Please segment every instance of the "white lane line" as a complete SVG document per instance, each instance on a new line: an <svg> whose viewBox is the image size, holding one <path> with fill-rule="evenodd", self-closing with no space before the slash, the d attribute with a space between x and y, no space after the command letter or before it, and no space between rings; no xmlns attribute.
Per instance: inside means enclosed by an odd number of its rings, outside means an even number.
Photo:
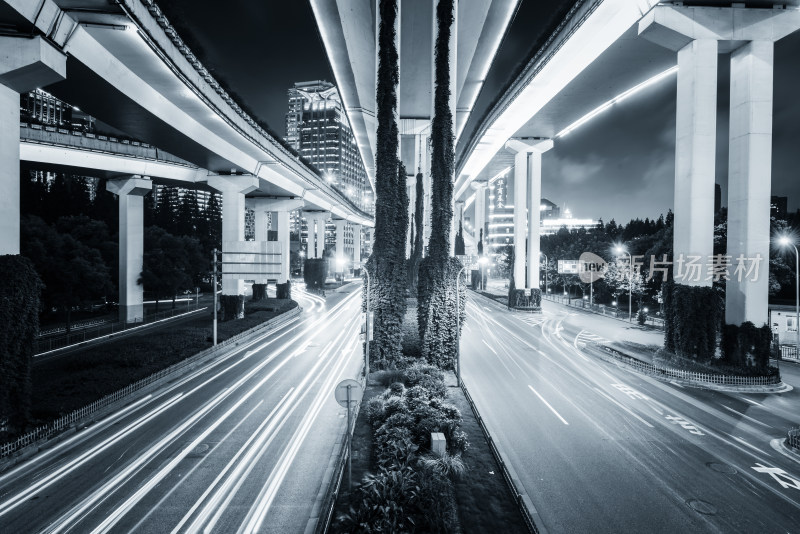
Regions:
<svg viewBox="0 0 800 534"><path fill-rule="evenodd" d="M483 343L496 355L498 355L497 351L490 345L489 345L485 339L482 339Z"/></svg>
<svg viewBox="0 0 800 534"><path fill-rule="evenodd" d="M550 404L529 384L528 386L535 395L554 413L565 425L570 425Z"/></svg>
<svg viewBox="0 0 800 534"><path fill-rule="evenodd" d="M600 394L607 399L631 415L650 428L654 428L654 426L635 413L627 407L622 404L612 397L608 395L598 388L596 386L594 389Z"/></svg>
<svg viewBox="0 0 800 534"><path fill-rule="evenodd" d="M739 397L743 400L751 404L756 406L763 407L763 405L755 401L749 399L745 397Z"/></svg>
<svg viewBox="0 0 800 534"><path fill-rule="evenodd" d="M755 419L745 414L735 410L725 405L720 405L725 409L738 415L748 420L768 428L775 428L771 426Z"/></svg>

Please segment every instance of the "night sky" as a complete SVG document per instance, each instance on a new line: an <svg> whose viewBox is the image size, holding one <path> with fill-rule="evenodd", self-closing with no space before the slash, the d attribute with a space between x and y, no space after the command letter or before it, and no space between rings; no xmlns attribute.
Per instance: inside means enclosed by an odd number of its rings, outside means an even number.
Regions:
<svg viewBox="0 0 800 534"><path fill-rule="evenodd" d="M674 172L675 77L669 79L613 108L562 139L543 158L543 196L562 206L566 205L576 217L623 221L636 217L656 217L672 208ZM170 19L193 33L186 42L200 44L204 64L241 96L247 106L279 133L285 133L284 117L287 110L287 90L294 82L321 79L335 82L307 0L257 2L249 0L161 0ZM800 129L800 101L797 89L800 78L796 64L800 48L800 31L776 44L775 71L772 194L789 197L789 210L800 209L800 181L794 178L800 159L795 143ZM571 4L571 0L523 1L499 52L465 133L473 126L535 42L551 24L558 5ZM722 186L723 202L726 206L728 111L728 56L719 56L717 180Z"/></svg>

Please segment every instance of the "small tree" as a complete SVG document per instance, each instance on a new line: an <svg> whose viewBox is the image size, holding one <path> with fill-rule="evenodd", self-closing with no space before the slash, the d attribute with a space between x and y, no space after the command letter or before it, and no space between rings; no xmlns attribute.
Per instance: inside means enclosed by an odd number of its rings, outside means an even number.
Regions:
<svg viewBox="0 0 800 534"><path fill-rule="evenodd" d="M150 227L145 230L145 247L143 267L139 283L154 294L156 302L156 312L160 299L171 298L173 309L175 306L175 298L178 292L195 286L195 281L203 270L206 263L201 253L199 243L196 239L184 236L175 236L158 227Z"/></svg>

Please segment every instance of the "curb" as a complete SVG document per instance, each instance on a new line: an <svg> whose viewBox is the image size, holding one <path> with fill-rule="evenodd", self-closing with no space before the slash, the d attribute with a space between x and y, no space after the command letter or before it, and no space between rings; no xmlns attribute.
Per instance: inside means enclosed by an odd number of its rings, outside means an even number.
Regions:
<svg viewBox="0 0 800 534"><path fill-rule="evenodd" d="M362 403L358 401L355 405L351 422L351 428L347 429L345 433L338 436L321 484L320 489L314 504L311 514L303 534L310 534L314 533L321 534L327 533L333 520L333 513L343 480L348 450L347 446L348 439L352 439ZM364 369L363 362L358 372L358 380L364 390L367 384L367 377L363 375Z"/></svg>
<svg viewBox="0 0 800 534"><path fill-rule="evenodd" d="M59 442L76 432L109 415L123 407L149 394L165 384L183 376L214 359L224 352L243 344L264 333L287 325L300 315L302 309L297 306L290 310L246 331L242 332L215 346L206 349L175 364L170 368L155 373L139 381L146 381L151 377L160 373L164 374L139 388L102 407L72 422L60 430L54 431L53 435L38 440L0 459L0 473L1 473Z"/></svg>
<svg viewBox="0 0 800 534"><path fill-rule="evenodd" d="M541 517L520 481L515 470L505 454L493 439L471 396L468 391L466 384L462 377L461 388L481 428L495 459L500 466L509 489L517 501L518 506L528 528L532 534L549 534L542 522Z"/></svg>

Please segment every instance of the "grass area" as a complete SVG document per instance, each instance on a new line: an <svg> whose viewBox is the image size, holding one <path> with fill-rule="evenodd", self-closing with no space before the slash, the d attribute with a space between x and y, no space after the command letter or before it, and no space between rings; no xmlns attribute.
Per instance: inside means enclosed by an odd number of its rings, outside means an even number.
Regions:
<svg viewBox="0 0 800 534"><path fill-rule="evenodd" d="M34 365L32 372L31 426L38 426L88 404L149 375L196 354L212 345L211 313L203 313L190 319L167 324L162 328L128 336L124 338L90 346L85 350ZM297 306L294 301L266 299L256 303L247 301L245 319L218 324L218 340L222 341L262 323Z"/></svg>

